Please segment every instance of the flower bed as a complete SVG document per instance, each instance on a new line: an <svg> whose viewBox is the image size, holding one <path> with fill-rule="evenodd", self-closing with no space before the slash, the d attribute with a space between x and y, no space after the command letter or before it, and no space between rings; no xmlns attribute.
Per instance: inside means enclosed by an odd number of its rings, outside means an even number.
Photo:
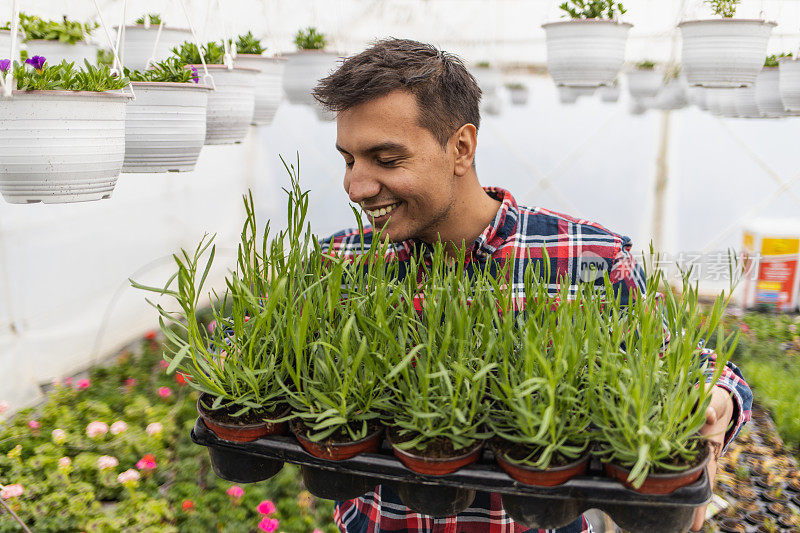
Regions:
<svg viewBox="0 0 800 533"><path fill-rule="evenodd" d="M161 357L161 345L154 339L144 340L140 356L124 351L112 366L92 369L87 379L66 380L56 385L40 408L22 410L0 426L0 497L34 532L134 530L161 532L186 531L264 531L307 532L318 529L333 533L332 502L318 501L301 487L298 470L288 466L268 482L243 487L221 480L213 474L206 454L200 454L188 435L195 422L197 394L186 387L182 375L167 376ZM21 530L8 513L0 511L0 532Z"/></svg>

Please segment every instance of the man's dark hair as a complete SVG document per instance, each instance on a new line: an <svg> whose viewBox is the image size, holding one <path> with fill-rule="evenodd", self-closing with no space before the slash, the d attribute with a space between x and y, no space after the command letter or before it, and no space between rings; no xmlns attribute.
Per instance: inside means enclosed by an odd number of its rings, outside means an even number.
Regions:
<svg viewBox="0 0 800 533"><path fill-rule="evenodd" d="M395 90L405 90L414 95L419 109L419 124L431 132L443 148L454 131L469 122L478 128L480 121L479 107L481 91L475 80L457 56L439 50L431 45L411 40L391 38L379 41L365 51L344 60L340 68L319 82L312 94L328 111L339 112L386 95Z"/></svg>

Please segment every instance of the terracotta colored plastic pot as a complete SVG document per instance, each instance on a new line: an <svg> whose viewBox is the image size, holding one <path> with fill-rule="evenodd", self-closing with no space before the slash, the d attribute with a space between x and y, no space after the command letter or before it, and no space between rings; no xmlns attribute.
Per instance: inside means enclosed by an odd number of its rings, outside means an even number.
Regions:
<svg viewBox="0 0 800 533"><path fill-rule="evenodd" d="M197 406L198 412L206 425L218 438L232 442L250 442L267 435L283 435L287 434L287 424L284 422L275 422L267 421L258 423L241 425L225 423L217 421L213 418L213 411L208 410L203 407L202 402L210 403L210 396L204 394L198 399ZM289 414L289 407L276 418L281 418Z"/></svg>
<svg viewBox="0 0 800 533"><path fill-rule="evenodd" d="M387 438L392 446L393 453L406 467L415 472L428 475L444 475L452 473L456 471L462 467L475 462L479 459L483 446L483 442L477 443L473 448L458 456L443 458L431 458L419 455L397 448L391 440L389 432Z"/></svg>
<svg viewBox="0 0 800 533"><path fill-rule="evenodd" d="M650 474L638 489L633 487L627 479L630 473L630 469L611 463L605 463L604 467L605 473L608 477L619 481L628 488L637 492L644 494L652 494L661 495L668 494L680 488L691 484L699 478L707 465L709 458L708 447L701 451L702 457L698 464L682 472L670 473L658 473Z"/></svg>
<svg viewBox="0 0 800 533"><path fill-rule="evenodd" d="M514 463L509 461L502 452L496 454L496 459L499 466L511 477L517 481L529 485L545 487L557 486L576 476L585 474L588 469L590 458L588 453L574 462L561 466L550 467L544 470Z"/></svg>
<svg viewBox="0 0 800 533"><path fill-rule="evenodd" d="M316 457L333 461L340 461L348 459L362 453L375 453L379 450L382 441L383 427L381 427L377 430L364 438L357 441L341 443L316 443L303 436L299 424L292 422L291 429L301 446L310 454Z"/></svg>

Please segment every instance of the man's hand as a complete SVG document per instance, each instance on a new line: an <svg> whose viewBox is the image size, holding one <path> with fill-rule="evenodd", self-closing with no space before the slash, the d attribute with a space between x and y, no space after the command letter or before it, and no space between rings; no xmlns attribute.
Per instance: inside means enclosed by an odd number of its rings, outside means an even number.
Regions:
<svg viewBox="0 0 800 533"><path fill-rule="evenodd" d="M706 412L706 422L699 433L705 436L711 444L711 454L707 467L709 479L713 488L717 467L717 463L724 444L724 437L730 423L733 412L733 401L729 392L721 387L715 385L712 389L712 400ZM697 509L691 529L693 531L701 531L705 520L706 505Z"/></svg>

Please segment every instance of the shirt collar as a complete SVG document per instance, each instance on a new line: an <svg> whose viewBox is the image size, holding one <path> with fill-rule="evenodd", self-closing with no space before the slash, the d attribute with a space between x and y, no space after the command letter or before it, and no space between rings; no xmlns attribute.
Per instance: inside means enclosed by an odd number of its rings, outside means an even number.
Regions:
<svg viewBox="0 0 800 533"><path fill-rule="evenodd" d="M491 223L483 231L473 243L470 249L471 254L480 259L491 257L494 253L516 229L518 217L518 205L509 191L498 187L482 187L487 195L501 202L496 214ZM407 254L411 255L422 246L423 254L426 258L430 253L430 247L421 241L414 239L410 239L401 243Z"/></svg>

